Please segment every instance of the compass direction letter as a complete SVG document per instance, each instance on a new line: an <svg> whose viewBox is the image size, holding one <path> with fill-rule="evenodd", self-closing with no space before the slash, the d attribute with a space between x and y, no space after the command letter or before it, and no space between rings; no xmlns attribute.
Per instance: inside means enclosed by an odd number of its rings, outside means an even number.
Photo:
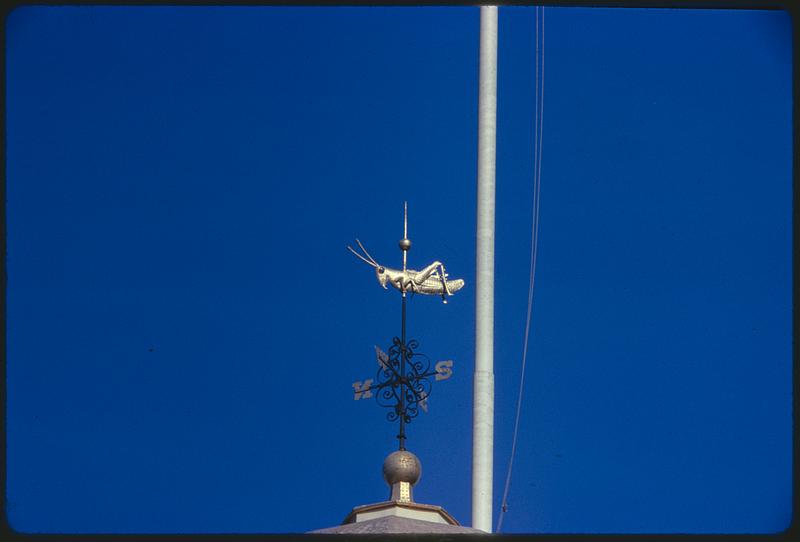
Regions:
<svg viewBox="0 0 800 542"><path fill-rule="evenodd" d="M435 378L436 381L444 380L449 378L452 376L453 368L453 360L446 360L444 361L440 361L436 363L435 368L436 373Z"/></svg>
<svg viewBox="0 0 800 542"><path fill-rule="evenodd" d="M363 382L359 381L355 382L352 385L354 389L354 400L365 399L372 397L372 393L370 389L369 389L372 384L373 380L372 379L368 379Z"/></svg>
<svg viewBox="0 0 800 542"><path fill-rule="evenodd" d="M383 368L388 368L389 356L376 345L375 346L376 356L379 366Z"/></svg>

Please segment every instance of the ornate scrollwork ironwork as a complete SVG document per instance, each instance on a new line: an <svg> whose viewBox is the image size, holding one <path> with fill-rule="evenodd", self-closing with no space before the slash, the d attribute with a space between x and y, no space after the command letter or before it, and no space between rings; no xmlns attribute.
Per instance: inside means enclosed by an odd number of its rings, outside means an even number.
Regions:
<svg viewBox="0 0 800 542"><path fill-rule="evenodd" d="M437 373L431 370L430 359L426 355L416 351L420 343L414 339L408 340L404 345L400 337L394 337L386 356L381 362L376 375L376 384L371 388L375 390L376 400L380 406L392 409L387 414L387 419L391 422L398 421L402 416L403 422L408 423L419 414L419 404L430 396L431 388L431 382L427 379Z"/></svg>

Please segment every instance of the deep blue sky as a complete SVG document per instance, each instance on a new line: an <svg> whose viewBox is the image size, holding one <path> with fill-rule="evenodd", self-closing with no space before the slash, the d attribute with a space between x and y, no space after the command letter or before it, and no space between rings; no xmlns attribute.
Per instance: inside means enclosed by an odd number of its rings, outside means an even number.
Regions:
<svg viewBox="0 0 800 542"><path fill-rule="evenodd" d="M477 88L479 8L24 7L6 19L7 114L7 515L13 528L29 532L301 532L338 524L353 506L386 499L380 464L395 447L395 429L375 402L352 401L351 383L375 373L374 349L399 332L399 295L380 289L371 270L344 249L357 235L380 262L399 266L403 200L409 200L412 267L440 259L468 285L447 304L419 296L410 301L409 331L433 359L454 359L455 376L434 386L429 412L410 424L408 444L424 464L415 499L443 506L464 524L470 524L471 410L474 322ZM548 8L545 17L545 87L540 239L526 394L505 532L774 532L789 526L791 509L791 27L785 12ZM497 515L511 440L525 322L531 222L534 91L534 9L502 7L500 11L497 182L495 511Z"/></svg>

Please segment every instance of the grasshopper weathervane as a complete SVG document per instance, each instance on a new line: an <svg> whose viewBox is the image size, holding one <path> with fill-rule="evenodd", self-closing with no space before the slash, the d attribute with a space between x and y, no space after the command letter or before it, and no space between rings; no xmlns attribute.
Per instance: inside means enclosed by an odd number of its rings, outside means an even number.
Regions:
<svg viewBox="0 0 800 542"><path fill-rule="evenodd" d="M405 269L405 256L408 249L403 247L406 241L410 249L410 240L404 238L400 242L401 249L404 250L404 269L398 270L382 266L373 259L357 238L356 242L363 252L363 256L349 246L347 248L364 262L374 267L376 271L376 277L383 288L387 290L387 283L389 283L404 294L408 291L430 295L441 295L443 303L447 303L447 296L451 295L461 289L464 284L463 279L449 280L443 264L439 261L435 261L420 271Z"/></svg>
<svg viewBox="0 0 800 542"><path fill-rule="evenodd" d="M371 398L374 391L378 404L391 409L387 416L389 422L399 421L399 450L405 450L405 425L418 415L420 407L427 412L427 402L431 389L429 377L433 376L436 381L448 379L452 374L453 364L452 360L438 361L432 369L428 357L416 351L418 343L415 339L406 340L406 305L408 292L441 296L443 303L447 303L447 297L460 290L465 285L462 279L449 280L443 263L435 261L420 271L407 269L407 254L412 246L407 234L407 203L404 207L404 237L398 242L403 254L403 270L393 269L380 265L367 251L357 238L356 242L364 254L360 254L351 247L346 247L357 257L374 268L379 284L386 290L389 283L402 293L401 337L394 337L387 353L375 346L378 368L376 378L353 383L355 400Z"/></svg>

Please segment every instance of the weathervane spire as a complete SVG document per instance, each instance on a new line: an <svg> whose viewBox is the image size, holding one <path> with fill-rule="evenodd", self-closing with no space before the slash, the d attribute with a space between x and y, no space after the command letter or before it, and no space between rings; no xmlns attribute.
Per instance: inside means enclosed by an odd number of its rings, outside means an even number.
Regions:
<svg viewBox="0 0 800 542"><path fill-rule="evenodd" d="M437 381L449 378L452 374L453 361L449 360L436 362L432 370L430 359L417 351L418 341L406 338L407 310L407 292L441 296L444 303L448 303L446 298L461 289L465 285L462 279L448 280L444 265L438 260L419 271L407 268L407 255L412 243L408 237L408 215L407 202L404 202L403 238L398 243L403 255L402 270L388 268L378 263L367 251L360 241L355 240L363 255L348 245L348 249L361 260L374 268L379 284L386 290L388 283L401 292L401 335L393 338L387 354L375 346L379 369L375 378L353 383L356 400L372 397L374 391L378 404L392 409L386 414L390 422L399 421L399 450L404 452L406 439L405 426L419 414L419 407L427 412L427 400L431 390L430 377L434 377Z"/></svg>
<svg viewBox="0 0 800 542"><path fill-rule="evenodd" d="M403 238L399 242L400 249L403 251L403 272L406 273L407 271L407 254L411 247L411 242L408 238L407 227L408 225L407 200L404 204L404 219ZM403 296L405 296L405 290L403 290Z"/></svg>

